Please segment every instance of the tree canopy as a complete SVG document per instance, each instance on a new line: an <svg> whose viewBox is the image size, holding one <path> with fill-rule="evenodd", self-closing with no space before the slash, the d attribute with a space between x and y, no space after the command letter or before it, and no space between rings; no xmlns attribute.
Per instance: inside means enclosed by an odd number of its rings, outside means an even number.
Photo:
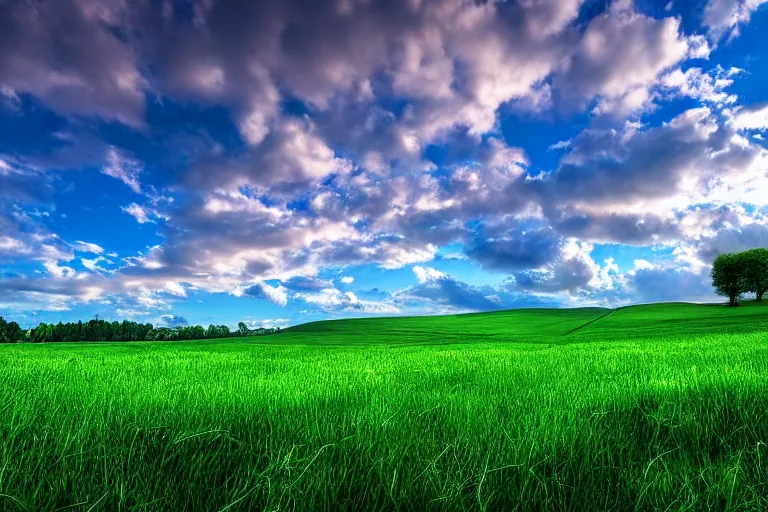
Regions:
<svg viewBox="0 0 768 512"><path fill-rule="evenodd" d="M748 250L738 255L742 259L743 271L743 285L744 291L754 293L757 301L761 301L765 292L768 288L768 249L760 248Z"/></svg>
<svg viewBox="0 0 768 512"><path fill-rule="evenodd" d="M757 301L761 301L764 294L768 289L768 249L759 248L737 253L725 253L718 256L713 263L711 275L714 288L719 295L729 297L729 305L736 305L740 296L746 293L754 293Z"/></svg>
<svg viewBox="0 0 768 512"><path fill-rule="evenodd" d="M154 327L151 323L144 324L126 320L121 322L115 321L110 322L98 319L74 322L51 324L41 323L36 327L24 330L15 322L8 322L0 315L0 343L13 343L26 341L36 343L54 342L105 341L169 341L222 338L272 334L280 332L280 328L272 329L250 329L241 321L239 330L231 331L227 325L210 325L207 329L198 325L172 328L168 327Z"/></svg>

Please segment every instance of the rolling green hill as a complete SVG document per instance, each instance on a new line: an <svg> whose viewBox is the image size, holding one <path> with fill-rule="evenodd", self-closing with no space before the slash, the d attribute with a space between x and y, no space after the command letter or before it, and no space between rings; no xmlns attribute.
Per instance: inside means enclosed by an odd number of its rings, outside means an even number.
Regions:
<svg viewBox="0 0 768 512"><path fill-rule="evenodd" d="M582 339L624 339L681 336L693 336L707 334L745 333L759 331L768 331L768 303L758 303L745 301L735 308L719 304L663 303L620 308L596 322L586 326L573 334Z"/></svg>
<svg viewBox="0 0 768 512"><path fill-rule="evenodd" d="M367 318L320 321L303 324L287 329L277 337L250 339L263 343L348 345L363 344L435 344L502 341L559 343L673 336L690 336L714 333L735 333L768 330L768 303L745 302L741 306L734 308L719 304L665 303L624 307L613 310L601 308L547 309L522 309L482 313L436 316Z"/></svg>
<svg viewBox="0 0 768 512"><path fill-rule="evenodd" d="M420 343L441 343L508 341L540 341L562 336L611 312L608 308L578 308L574 309L522 309L483 313L436 316L371 318L322 321L304 324L288 329L277 337L269 338L282 342L350 344L363 343L401 344Z"/></svg>

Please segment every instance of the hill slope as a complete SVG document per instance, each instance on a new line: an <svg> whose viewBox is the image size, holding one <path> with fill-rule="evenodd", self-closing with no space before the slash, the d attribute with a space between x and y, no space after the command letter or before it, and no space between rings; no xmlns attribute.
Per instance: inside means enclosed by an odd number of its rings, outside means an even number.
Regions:
<svg viewBox="0 0 768 512"><path fill-rule="evenodd" d="M633 306L621 308L593 323L573 333L573 337L600 340L648 338L710 334L742 333L760 331L768 331L768 304L744 301L740 306L735 308L717 304L666 303Z"/></svg>
<svg viewBox="0 0 768 512"><path fill-rule="evenodd" d="M552 309L523 309L484 313L438 316L372 318L320 321L299 325L288 329L277 338L269 338L269 342L308 344L432 344L466 342L514 341L521 342L573 342L593 340L611 340L720 333L768 331L768 305L745 302L739 308L732 308L717 304L668 303L624 307L615 310L600 308Z"/></svg>
<svg viewBox="0 0 768 512"><path fill-rule="evenodd" d="M299 343L330 343L334 344L379 343L393 344L507 341L533 341L562 336L570 331L610 313L610 309L596 308L579 308L575 309L522 309L483 313L437 316L370 318L322 321L303 324L289 329L280 336L281 342L290 340Z"/></svg>

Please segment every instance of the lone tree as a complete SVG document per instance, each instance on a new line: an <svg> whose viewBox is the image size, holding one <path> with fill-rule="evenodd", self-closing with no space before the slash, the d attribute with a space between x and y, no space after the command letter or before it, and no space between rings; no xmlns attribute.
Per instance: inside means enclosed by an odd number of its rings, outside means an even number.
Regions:
<svg viewBox="0 0 768 512"><path fill-rule="evenodd" d="M742 287L744 292L751 292L755 294L757 301L761 301L764 294L768 289L768 249L758 248L746 251L738 255L742 260L743 283Z"/></svg>
<svg viewBox="0 0 768 512"><path fill-rule="evenodd" d="M726 253L718 256L715 260L713 264L711 275L716 292L719 295L728 297L730 306L736 306L738 297L745 291L745 280L743 275L744 263L744 257L740 254Z"/></svg>

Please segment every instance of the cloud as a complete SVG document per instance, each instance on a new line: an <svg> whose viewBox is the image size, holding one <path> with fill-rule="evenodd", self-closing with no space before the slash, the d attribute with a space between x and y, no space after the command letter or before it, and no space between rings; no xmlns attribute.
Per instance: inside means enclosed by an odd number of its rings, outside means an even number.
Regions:
<svg viewBox="0 0 768 512"><path fill-rule="evenodd" d="M140 163L123 155L120 154L116 148L112 147L107 151L107 162L102 168L102 173L119 180L126 184L132 191L138 194L141 193L141 185L138 177L141 172L142 168Z"/></svg>
<svg viewBox="0 0 768 512"><path fill-rule="evenodd" d="M352 284L354 281L354 277L350 276L343 276L340 280L341 283L344 284Z"/></svg>
<svg viewBox="0 0 768 512"><path fill-rule="evenodd" d="M417 305L419 311L429 311L435 313L449 313L473 311L486 311L524 307L538 307L557 306L560 302L556 299L535 295L514 286L509 286L505 283L499 286L475 286L462 281L449 274L430 267L414 266L413 271L416 277L418 284L393 293L393 299L399 304L412 306Z"/></svg>
<svg viewBox="0 0 768 512"><path fill-rule="evenodd" d="M713 39L717 40L729 34L733 37L738 36L740 26L749 22L753 12L766 2L766 0L709 0L704 10L703 25L707 27L710 35Z"/></svg>
<svg viewBox="0 0 768 512"><path fill-rule="evenodd" d="M105 294L115 289L113 284L100 278L95 279L85 274L75 274L74 270L68 267L60 267L53 262L47 262L48 278L31 278L23 275L3 276L0 280L0 301L6 309L18 311L60 311L69 310L72 305L79 303L89 303L103 298Z"/></svg>
<svg viewBox="0 0 768 512"><path fill-rule="evenodd" d="M738 99L736 95L726 93L724 90L733 84L733 78L744 71L740 69L732 67L726 70L719 66L712 72L706 72L699 68L689 68L684 72L678 68L668 73L661 78L661 86L679 96L689 97L720 106L734 104Z"/></svg>
<svg viewBox="0 0 768 512"><path fill-rule="evenodd" d="M414 266L413 271L416 277L418 282L422 284L427 282L432 281L438 280L446 277L446 274L433 268L429 267Z"/></svg>
<svg viewBox="0 0 768 512"><path fill-rule="evenodd" d="M753 248L768 247L768 226L764 217L758 217L749 223L726 226L703 238L693 245L701 262L712 262L720 253L741 252Z"/></svg>
<svg viewBox="0 0 768 512"><path fill-rule="evenodd" d="M53 3L6 2L0 8L0 83L8 94L16 95L26 93L35 95L51 108L66 115L88 115L117 120L133 126L141 126L144 109L144 93L147 83L138 68L137 56L130 44L113 29L128 17L117 4L96 4L84 1L65 0Z"/></svg>
<svg viewBox="0 0 768 512"><path fill-rule="evenodd" d="M75 251L100 255L104 253L104 249L100 246L96 244L88 242L80 241L76 241L72 246Z"/></svg>
<svg viewBox="0 0 768 512"><path fill-rule="evenodd" d="M162 315L158 318L158 323L162 326L170 327L174 328L179 327L188 326L189 322L183 317L178 315L170 314Z"/></svg>
<svg viewBox="0 0 768 512"><path fill-rule="evenodd" d="M685 59L695 43L680 32L680 20L673 18L655 19L635 12L632 1L615 1L607 11L591 20L574 54L555 78L555 85L566 97L589 100L596 97L600 98L594 112L600 114L625 115L637 110L650 101L649 86L655 82L660 73Z"/></svg>
<svg viewBox="0 0 768 512"><path fill-rule="evenodd" d="M680 230L679 221L674 215L649 213L624 213L582 210L569 206L560 206L556 211L550 212L549 219L551 224L561 235L580 238L598 243L617 243L640 246L673 241L683 236Z"/></svg>
<svg viewBox="0 0 768 512"><path fill-rule="evenodd" d="M2 236L0 239L0 254L10 255L15 254L28 254L31 252L27 247L22 241L9 236Z"/></svg>
<svg viewBox="0 0 768 512"><path fill-rule="evenodd" d="M97 258L89 259L81 258L81 263L84 267L93 272L109 272L109 270L99 266L99 263L103 261L107 261L105 257L99 256Z"/></svg>
<svg viewBox="0 0 768 512"><path fill-rule="evenodd" d="M143 206L136 203L132 203L125 207L120 207L123 212L135 218L139 224L152 223L156 223L158 219L167 219L166 216L158 212L155 208Z"/></svg>
<svg viewBox="0 0 768 512"><path fill-rule="evenodd" d="M558 142L549 146L548 150L550 151L567 149L571 146L571 141L569 140L561 140L563 141L558 141Z"/></svg>
<svg viewBox="0 0 768 512"><path fill-rule="evenodd" d="M176 282L172 281L168 281L165 285L165 289L170 293L177 296L182 297L186 297L187 295L186 291L182 285Z"/></svg>
<svg viewBox="0 0 768 512"><path fill-rule="evenodd" d="M333 283L329 280L305 276L295 276L280 283L286 288L293 291L306 291L319 290L333 287Z"/></svg>
<svg viewBox="0 0 768 512"><path fill-rule="evenodd" d="M318 307L322 310L330 312L364 313L369 314L396 314L400 312L400 309L391 303L366 300L359 299L354 293L349 291L343 292L335 288L327 288L314 293L297 293L296 298L303 301L308 304Z"/></svg>
<svg viewBox="0 0 768 512"><path fill-rule="evenodd" d="M431 267L414 266L413 270L419 284L400 293L403 295L423 299L462 310L479 311L500 309L504 307L499 297L491 291L471 286Z"/></svg>
<svg viewBox="0 0 768 512"><path fill-rule="evenodd" d="M195 276L191 281L207 290L229 291L235 286L250 281L275 279L286 280L298 275L311 275L316 273L315 260L320 260L332 250L334 241L355 240L360 236L345 222L311 217L305 213L289 211L284 204L278 203L268 206L258 197L240 192L218 192L200 196L173 211L163 230L165 237L165 243L152 252L151 260L146 258L131 272L148 278L159 269L167 277L181 278L188 281L191 275ZM154 268L146 267L150 260ZM206 251L200 252L200 247L206 247Z"/></svg>
<svg viewBox="0 0 768 512"><path fill-rule="evenodd" d="M498 238L493 238L480 241L465 252L468 256L478 261L485 268L505 271L538 268L552 261L560 248L561 242L556 233L550 229L543 228L526 231L522 230L513 230Z"/></svg>
<svg viewBox="0 0 768 512"><path fill-rule="evenodd" d="M0 200L7 201L22 201L26 203L41 203L50 199L53 191L51 180L40 171L32 167L21 165L13 161L0 159Z"/></svg>
<svg viewBox="0 0 768 512"><path fill-rule="evenodd" d="M389 270L400 268L410 264L433 260L437 252L437 246L429 243L425 244L410 240L401 235L392 235L380 233L371 235L359 235L332 241L325 245L317 244L309 249L313 252L311 258L319 263L337 266L343 265L360 264L364 262L373 262L378 263L379 267Z"/></svg>
<svg viewBox="0 0 768 512"><path fill-rule="evenodd" d="M768 130L768 103L761 103L742 108L736 111L732 121L735 128L741 130L756 130L763 131Z"/></svg>
<svg viewBox="0 0 768 512"><path fill-rule="evenodd" d="M109 100L126 100L152 85L160 95L207 104L223 104L233 110L235 124L245 142L256 149L274 134L295 129L281 114L280 104L289 95L311 108L319 136L334 148L341 133L349 149L360 154L370 151L403 158L456 127L465 127L475 136L493 129L497 109L508 101L538 109L549 107L552 88L587 101L599 95L609 101L636 99L661 70L681 60L694 46L694 39L683 36L674 17L657 20L637 13L630 2L616 1L608 11L590 20L582 37L576 28L583 0L507 3L469 3L456 0L416 3L400 0L381 5L358 3L315 2L310 9L300 0L281 3L252 2L246 7L232 0L197 4L186 10L173 5L140 4L103 9L81 8L77 1L70 24L61 24L62 32L74 39L75 29L86 27L82 43L104 40L77 55L99 64L98 71L108 78L95 86L110 91ZM383 108L377 99L407 98L409 108L403 113ZM136 54L151 60L152 80L145 79L137 69ZM100 15L108 20L130 37L118 38L97 23ZM87 88L99 73L78 73L76 91ZM37 21L43 32L56 18L52 11ZM35 43L52 40L33 33L25 38ZM600 48L612 48L612 52L598 52Z"/></svg>
<svg viewBox="0 0 768 512"><path fill-rule="evenodd" d="M347 173L351 168L351 163L345 159L337 157L334 151L315 132L312 122L307 119L285 119L275 123L270 133L265 135L256 148L240 157L233 159L215 152L196 163L183 179L187 185L207 189L234 189L241 186L250 185L263 187L276 184L302 184L315 181L335 173Z"/></svg>
<svg viewBox="0 0 768 512"><path fill-rule="evenodd" d="M288 298L286 288L280 285L273 287L263 282L259 282L243 289L241 294L248 296L263 299L280 306L287 306Z"/></svg>
<svg viewBox="0 0 768 512"><path fill-rule="evenodd" d="M708 273L696 273L687 269L675 268L641 268L630 273L626 285L631 292L633 302L655 302L676 301L709 302L717 300L711 285Z"/></svg>
<svg viewBox="0 0 768 512"><path fill-rule="evenodd" d="M661 126L647 128L628 122L622 130L587 129L575 137L571 149L562 157L558 170L531 184L538 190L545 215L556 228L565 234L601 241L613 240L624 243L653 243L679 237L678 212L684 212L689 205L715 201L748 199L743 191L760 190L765 186L765 174L760 172L766 160L766 150L739 137L727 126L720 124L710 108L698 108L685 111Z"/></svg>
<svg viewBox="0 0 768 512"><path fill-rule="evenodd" d="M0 234L0 260L21 257L44 263L55 264L62 261L68 262L73 260L75 256L72 246L45 227L38 216L29 214L29 212L21 208L13 208L11 214L4 214L4 204L0 201Z"/></svg>
<svg viewBox="0 0 768 512"><path fill-rule="evenodd" d="M283 328L287 327L290 323L290 319L284 318L276 318L258 319L246 317L242 321L251 329L255 329L260 327L269 328L274 328L276 327Z"/></svg>
<svg viewBox="0 0 768 512"><path fill-rule="evenodd" d="M543 269L536 269L514 273L514 279L517 286L522 289L543 293L554 293L566 291L572 294L588 288L610 287L610 271L617 272L618 268L613 266L610 261L604 270L592 260L590 254L593 248L590 244L570 240L559 247L559 253L556 258Z"/></svg>
<svg viewBox="0 0 768 512"><path fill-rule="evenodd" d="M70 279L76 276L77 272L73 269L69 267L60 265L56 261L50 260L43 261L43 265L47 271L50 276L55 279Z"/></svg>

